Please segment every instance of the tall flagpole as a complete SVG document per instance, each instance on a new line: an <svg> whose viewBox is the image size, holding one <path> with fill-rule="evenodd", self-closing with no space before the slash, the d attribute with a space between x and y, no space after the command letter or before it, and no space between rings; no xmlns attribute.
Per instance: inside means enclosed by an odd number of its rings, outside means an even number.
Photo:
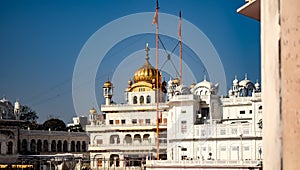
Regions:
<svg viewBox="0 0 300 170"><path fill-rule="evenodd" d="M182 75L182 43L181 28L182 23L181 10L179 13L179 19L178 30L178 34L180 46L180 84L183 84Z"/></svg>
<svg viewBox="0 0 300 170"><path fill-rule="evenodd" d="M158 4L158 0L156 0L156 9L153 21L152 20L152 24L156 24L156 158L158 161L159 157L159 76L158 63L159 65L158 55L159 49L158 45L159 41L159 35L158 18L158 11L159 7Z"/></svg>

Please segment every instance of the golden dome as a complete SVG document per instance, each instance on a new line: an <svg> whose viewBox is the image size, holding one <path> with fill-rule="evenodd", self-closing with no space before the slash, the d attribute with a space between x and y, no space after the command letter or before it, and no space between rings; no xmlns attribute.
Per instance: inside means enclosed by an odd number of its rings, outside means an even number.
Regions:
<svg viewBox="0 0 300 170"><path fill-rule="evenodd" d="M173 83L179 85L180 80L178 79L180 78L175 78L171 81L173 81Z"/></svg>
<svg viewBox="0 0 300 170"><path fill-rule="evenodd" d="M94 107L89 110L90 114L92 114L97 113L96 109Z"/></svg>
<svg viewBox="0 0 300 170"><path fill-rule="evenodd" d="M108 81L104 83L103 87L105 88L110 87L112 87L112 83L108 80Z"/></svg>
<svg viewBox="0 0 300 170"><path fill-rule="evenodd" d="M141 67L135 72L134 77L134 82L136 83L142 81L149 82L147 83L152 83L153 79L156 80L156 69L152 66L148 60L146 60L146 61L142 67ZM159 75L160 77L160 72Z"/></svg>

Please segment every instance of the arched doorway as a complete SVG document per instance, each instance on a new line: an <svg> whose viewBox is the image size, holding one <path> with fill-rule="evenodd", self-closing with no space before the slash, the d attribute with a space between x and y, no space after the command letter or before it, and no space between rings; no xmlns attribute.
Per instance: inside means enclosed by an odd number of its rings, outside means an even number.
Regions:
<svg viewBox="0 0 300 170"><path fill-rule="evenodd" d="M141 135L139 134L135 134L134 137L133 141L134 139L134 143L141 143Z"/></svg>
<svg viewBox="0 0 300 170"><path fill-rule="evenodd" d="M62 152L62 141L60 139L57 144L57 152Z"/></svg>
<svg viewBox="0 0 300 170"><path fill-rule="evenodd" d="M39 139L37 142L37 151L38 153L42 151L42 141Z"/></svg>
<svg viewBox="0 0 300 170"><path fill-rule="evenodd" d="M126 144L131 144L132 142L132 138L130 134L126 134L124 140Z"/></svg>
<svg viewBox="0 0 300 170"><path fill-rule="evenodd" d="M43 150L44 152L48 152L48 142L49 141L45 140L43 142Z"/></svg>
<svg viewBox="0 0 300 170"><path fill-rule="evenodd" d="M71 141L71 152L75 152L75 141Z"/></svg>
<svg viewBox="0 0 300 170"><path fill-rule="evenodd" d="M143 137L143 143L145 144L149 144L150 142L150 135L148 134L144 134Z"/></svg>
<svg viewBox="0 0 300 170"><path fill-rule="evenodd" d="M119 144L120 142L120 140L119 135L111 135L110 138L110 144Z"/></svg>
<svg viewBox="0 0 300 170"><path fill-rule="evenodd" d="M110 167L119 167L120 165L120 160L119 155L115 154L111 154L110 157Z"/></svg>
<svg viewBox="0 0 300 170"><path fill-rule="evenodd" d="M26 139L23 139L21 143L21 151L24 153L28 151L27 148L28 148L28 144Z"/></svg>
<svg viewBox="0 0 300 170"><path fill-rule="evenodd" d="M80 152L81 150L81 145L80 141L77 141L76 146L76 152Z"/></svg>
<svg viewBox="0 0 300 170"><path fill-rule="evenodd" d="M51 143L51 150L52 152L56 152L56 141L54 139Z"/></svg>
<svg viewBox="0 0 300 170"><path fill-rule="evenodd" d="M7 154L13 154L13 142L11 141L8 142Z"/></svg>
<svg viewBox="0 0 300 170"><path fill-rule="evenodd" d="M30 143L30 152L35 153L36 151L36 142L33 138Z"/></svg>
<svg viewBox="0 0 300 170"><path fill-rule="evenodd" d="M68 144L66 140L64 140L63 145L63 152L68 152Z"/></svg>

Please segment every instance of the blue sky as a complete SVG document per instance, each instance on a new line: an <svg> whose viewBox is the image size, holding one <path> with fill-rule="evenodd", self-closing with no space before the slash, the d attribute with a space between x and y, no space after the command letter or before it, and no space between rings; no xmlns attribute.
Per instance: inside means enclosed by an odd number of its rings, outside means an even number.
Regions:
<svg viewBox="0 0 300 170"><path fill-rule="evenodd" d="M57 117L69 123L75 114L72 97L72 77L76 60L84 44L98 29L116 19L130 14L155 11L155 0L126 0L89 1L53 0L49 1L31 0L26 1L8 0L1 0L0 5L0 46L1 68L0 95L4 95L13 102L17 99L23 104L28 105L39 114L39 122L43 122L50 117ZM217 51L225 70L228 89L235 75L240 79L244 78L244 74L248 73L248 78L253 81L260 80L260 23L236 13L236 9L245 4L244 0L161 0L160 5L160 12L177 15L179 10L182 10L183 18L197 26L209 39ZM119 55L129 55L120 51L126 43L138 42L132 50L142 50L146 42L151 39L151 35L145 35L144 38L132 37L121 42L110 51ZM97 97L99 105L104 102L101 94L102 84L107 79L107 75L111 76L111 68L102 66L97 73L96 88ZM118 61L111 60L106 57L106 61L118 66ZM168 44L171 40L167 37L163 40ZM199 72L200 77L203 73L203 67ZM132 67L138 68L144 63ZM112 82L117 84L122 82Z"/></svg>

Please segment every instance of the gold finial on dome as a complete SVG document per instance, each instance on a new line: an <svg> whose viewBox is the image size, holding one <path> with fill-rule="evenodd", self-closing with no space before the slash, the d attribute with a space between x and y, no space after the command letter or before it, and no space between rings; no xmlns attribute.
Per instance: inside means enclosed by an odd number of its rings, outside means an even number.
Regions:
<svg viewBox="0 0 300 170"><path fill-rule="evenodd" d="M96 109L93 107L89 110L90 114L92 114L97 113Z"/></svg>
<svg viewBox="0 0 300 170"><path fill-rule="evenodd" d="M148 46L148 43L146 43L146 49L145 47L146 55L145 59L148 61L149 59L149 52L150 50Z"/></svg>
<svg viewBox="0 0 300 170"><path fill-rule="evenodd" d="M156 69L150 64L149 59L149 52L150 50L147 42L145 50L146 52L146 58L145 56L146 61L143 66L142 66L135 72L134 77L134 83L141 82L147 82L152 84L154 78L154 82L155 84L156 76ZM159 77L161 76L159 72Z"/></svg>
<svg viewBox="0 0 300 170"><path fill-rule="evenodd" d="M112 87L114 85L110 82L109 78L109 74L108 76L108 80L104 83L103 87L106 88Z"/></svg>

